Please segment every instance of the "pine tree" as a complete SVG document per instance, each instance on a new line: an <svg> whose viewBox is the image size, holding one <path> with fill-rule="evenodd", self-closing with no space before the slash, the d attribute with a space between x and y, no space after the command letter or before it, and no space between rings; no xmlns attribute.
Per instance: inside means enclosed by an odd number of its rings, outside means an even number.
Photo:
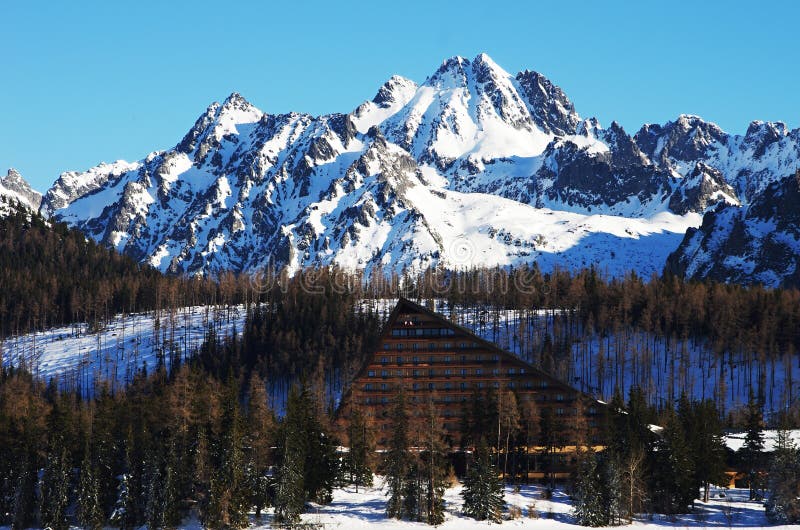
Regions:
<svg viewBox="0 0 800 530"><path fill-rule="evenodd" d="M245 471L242 447L242 430L237 391L233 379L229 378L224 396L221 423L221 430L217 454L218 467L217 472L212 480L206 516L206 524L213 527L242 528L248 524L248 495L245 480Z"/></svg>
<svg viewBox="0 0 800 530"><path fill-rule="evenodd" d="M738 455L747 474L751 500L759 498L763 489L762 476L764 464L763 460L764 455L763 418L761 405L756 401L751 388L747 409L747 430L743 445L739 450Z"/></svg>
<svg viewBox="0 0 800 530"><path fill-rule="evenodd" d="M666 423L652 455L653 459L653 467L651 475L652 502L659 512L669 514L686 513L696 495L692 478L694 472L692 459L682 426L673 410L668 410Z"/></svg>
<svg viewBox="0 0 800 530"><path fill-rule="evenodd" d="M444 443L441 422L434 404L432 397L428 402L425 413L422 436L422 440L425 451L421 456L420 465L424 473L423 478L425 495L424 512L424 519L430 525L438 525L444 522L444 494L446 487L446 449Z"/></svg>
<svg viewBox="0 0 800 530"><path fill-rule="evenodd" d="M694 469L693 480L695 489L702 487L704 492L703 499L705 503L709 501L710 484L718 484L723 481L725 468L725 448L722 427L717 409L713 401L707 400L700 402L690 402L684 393L679 402L678 414L689 444Z"/></svg>
<svg viewBox="0 0 800 530"><path fill-rule="evenodd" d="M774 524L790 525L800 523L800 451L793 443L785 425L781 425L778 431L778 437L769 472L769 487L765 509L767 519Z"/></svg>
<svg viewBox="0 0 800 530"><path fill-rule="evenodd" d="M69 526L67 515L67 508L70 503L70 468L67 451L62 442L59 438L52 446L49 452L45 469L40 483L41 501L40 509L42 525L55 530L67 530Z"/></svg>
<svg viewBox="0 0 800 530"><path fill-rule="evenodd" d="M374 449L373 445L372 436L363 412L358 408L354 408L347 427L347 433L350 447L346 457L346 467L350 483L356 486L356 493L359 486L372 486L373 480L373 474L371 466L370 457Z"/></svg>
<svg viewBox="0 0 800 530"><path fill-rule="evenodd" d="M82 527L94 530L98 529L102 527L104 518L100 506L97 481L94 476L90 450L87 443L84 453L84 457L80 469L80 476L78 490L78 521Z"/></svg>
<svg viewBox="0 0 800 530"><path fill-rule="evenodd" d="M383 468L387 483L389 497L386 508L388 517L400 520L405 512L405 499L408 495L407 488L408 477L411 470L411 463L408 452L409 440L409 418L406 410L405 395L401 387L397 395L391 414L393 429Z"/></svg>
<svg viewBox="0 0 800 530"><path fill-rule="evenodd" d="M575 505L573 511L578 523L583 526L606 526L609 522L609 515L605 503L603 484L603 476L598 464L598 459L595 453L591 452L581 458L574 486Z"/></svg>
<svg viewBox="0 0 800 530"><path fill-rule="evenodd" d="M487 520L498 523L502 521L502 513L504 506L504 488L497 469L491 462L491 456L484 439L481 439L474 453L474 459L466 474L461 495L464 499L464 512L469 516L479 521Z"/></svg>
<svg viewBox="0 0 800 530"><path fill-rule="evenodd" d="M282 458L279 468L275 496L275 521L280 524L294 524L300 521L300 515L303 511L305 500L304 470L309 441L306 437L305 426L305 416L309 411L305 409L306 403L297 387L292 387L288 396L286 414L281 427L282 433Z"/></svg>
<svg viewBox="0 0 800 530"><path fill-rule="evenodd" d="M275 435L276 426L273 414L268 405L268 400L265 382L253 374L248 386L247 433L247 445L249 449L247 456L247 464L245 473L250 497L250 502L255 508L256 519L260 518L262 509L270 505L270 481L267 474L272 454L272 446Z"/></svg>

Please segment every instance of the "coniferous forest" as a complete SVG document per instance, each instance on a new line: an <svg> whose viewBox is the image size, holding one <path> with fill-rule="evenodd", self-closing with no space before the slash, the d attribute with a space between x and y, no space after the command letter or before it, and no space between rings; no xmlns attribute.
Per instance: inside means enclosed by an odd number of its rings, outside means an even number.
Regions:
<svg viewBox="0 0 800 530"><path fill-rule="evenodd" d="M579 416L572 425L562 425L545 410L520 403L512 393L477 392L464 407L462 440L444 440L435 407L408 404L401 390L387 412L393 419L389 448L378 454L371 420L356 410L346 418L337 414L340 396L378 343L384 316L364 300L403 296L422 300L435 298L466 312L485 307L548 313L552 334L530 342L542 365L557 374L567 344L588 334L605 337L640 331L671 345L689 341L704 344L722 360L733 353L747 352L764 361L786 355L795 363L800 340L800 292L685 281L672 277L606 279L595 270L543 273L535 268L459 272L431 271L417 277L389 275L366 279L331 269L303 270L290 278L283 274L195 279L165 276L85 240L79 233L20 213L0 221L0 311L3 336L70 322L92 322L99 327L114 314L195 304L245 304L246 326L230 337L219 337L210 329L202 346L189 358L142 369L125 389L113 389L99 380L93 393L80 393L4 364L0 377L0 525L51 527L170 528L193 516L210 528L241 528L270 510L278 524L295 525L310 502L328 504L337 486L369 487L376 472L384 476L388 489L386 516L438 525L444 518L443 493L459 474L464 484L465 514L480 520L500 521L503 511L503 481L516 484L528 481L526 447L543 447L544 470L555 464L567 429L574 435L588 428ZM599 442L573 453L568 489L574 500L576 520L588 526L620 524L641 513L685 513L733 468L742 471L752 498L767 498L767 516L778 522L800 521L797 499L800 456L785 433L798 425L798 411L791 398L780 414L765 414L763 386L754 385L746 407L727 412L712 398L681 393L668 400L652 400L645 388L615 389L596 427ZM746 430L745 446L733 453L722 444L724 428ZM761 431L769 425L781 433L777 451L767 452ZM551 475L544 484L556 486Z"/></svg>

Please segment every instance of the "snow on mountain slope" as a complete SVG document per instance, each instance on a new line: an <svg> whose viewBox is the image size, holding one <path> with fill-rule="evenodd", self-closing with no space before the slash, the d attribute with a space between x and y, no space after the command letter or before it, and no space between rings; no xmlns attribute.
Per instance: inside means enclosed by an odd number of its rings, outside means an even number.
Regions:
<svg viewBox="0 0 800 530"><path fill-rule="evenodd" d="M668 260L668 268L678 274L695 278L706 278L719 281L743 283L758 283L773 287L782 285L800 287L800 170L793 175L773 182L750 203L742 207L721 205L705 215L701 227L688 230L680 245Z"/></svg>
<svg viewBox="0 0 800 530"><path fill-rule="evenodd" d="M712 123L706 122L697 116L681 115L677 120L661 125L645 125L635 136L636 143L659 167L684 178L696 170L698 163L715 171L714 180L717 186L730 186L735 192L737 202L746 203L750 202L771 183L795 171L800 164L800 129L789 131L783 122L752 122L744 136L728 134Z"/></svg>
<svg viewBox="0 0 800 530"><path fill-rule="evenodd" d="M633 266L645 276L662 268L668 252L676 247L685 228L699 224L702 213L720 203L739 204L748 175L733 183L716 161L735 158L719 146L747 145L752 157L761 152L766 172L790 162L791 154L776 155L772 145L796 133L766 126L735 142L714 127L683 116L677 125L648 126L632 138L615 122L606 130L594 119L582 120L563 91L539 73L527 71L512 76L483 53L472 60L453 56L420 85L396 75L381 87L375 97L347 115L264 114L235 92L221 104L211 104L177 145L133 163L102 164L85 172L63 173L43 199L42 211L137 259L173 273L211 274L226 269L249 272L266 266L288 267L336 263L350 268L419 269L440 264L448 266L501 265L537 260L546 268L558 265L574 267L596 263L615 275ZM469 247L466 259L457 256Z"/></svg>
<svg viewBox="0 0 800 530"><path fill-rule="evenodd" d="M92 389L95 381L103 380L123 385L131 380L136 373L145 367L150 373L157 365L160 355L169 366L171 351L183 360L202 344L208 331L213 328L219 337L230 336L234 330L242 331L245 318L244 306L217 308L207 306L181 308L174 312L148 313L116 316L101 332L89 333L86 324L67 326L10 338L0 341L0 359L4 366L24 367L35 375L46 381L52 378L63 387Z"/></svg>
<svg viewBox="0 0 800 530"><path fill-rule="evenodd" d="M12 206L17 204L32 211L38 211L42 200L41 194L32 189L28 183L15 169L9 168L5 177L0 177L0 215L4 215L12 210Z"/></svg>

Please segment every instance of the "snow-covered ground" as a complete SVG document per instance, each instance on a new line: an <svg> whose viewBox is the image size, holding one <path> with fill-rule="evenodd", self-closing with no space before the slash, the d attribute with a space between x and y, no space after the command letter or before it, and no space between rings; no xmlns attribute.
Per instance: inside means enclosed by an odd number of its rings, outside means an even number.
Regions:
<svg viewBox="0 0 800 530"><path fill-rule="evenodd" d="M445 496L446 520L439 528L445 530L461 530L495 528L536 529L569 528L580 529L572 515L572 502L564 491L556 491L551 500L543 500L542 495L543 489L538 486L522 486L517 494L507 486L505 497L507 505L521 508L521 517L514 520L505 520L499 528L496 524L476 521L462 514L461 486L447 489ZM693 513L674 516L652 515L641 515L626 527L645 528L684 528L688 529L751 528L762 528L768 526L776 530L798 529L796 525L769 526L764 514L763 504L748 500L748 491L741 489L712 489L712 499L707 503L696 501ZM311 505L309 512L302 517L304 523L315 525L322 529L353 530L367 529L406 530L432 528L424 523L393 520L385 517L386 493L379 480L374 488L360 489L357 494L353 487L334 490L333 502L326 506ZM252 518L250 529L271 529L272 513L270 509L259 522ZM183 530L199 530L203 526L195 519L187 519L179 528ZM0 527L0 530L9 530L9 527ZM535 512L535 517L528 516Z"/></svg>
<svg viewBox="0 0 800 530"><path fill-rule="evenodd" d="M105 380L120 384L130 381L137 371L145 367L150 371L155 367L161 354L168 366L171 356L184 360L201 344L212 326L220 338L242 330L246 314L244 306L219 307L205 306L178 308L173 312L167 310L118 316L99 332L90 332L86 324L66 326L9 338L0 342L0 359L4 365L24 366L35 375L45 380L56 379L63 388L79 388L92 389L94 381Z"/></svg>
<svg viewBox="0 0 800 530"><path fill-rule="evenodd" d="M728 433L725 437L725 442L728 448L734 451L738 451L744 444L747 432L740 432L738 433ZM775 451L778 431L769 429L761 432L764 438L764 447L765 451ZM800 447L800 430L789 430L789 436L795 446Z"/></svg>
<svg viewBox="0 0 800 530"><path fill-rule="evenodd" d="M762 504L748 500L748 490L732 490L714 489L712 498L708 503L696 502L694 513L669 517L658 515L638 517L633 523L633 527L654 528L664 527L677 528L759 528L768 525ZM303 522L323 524L325 528L348 530L379 528L386 530L404 530L428 528L425 524L387 519L385 515L386 493L378 479L375 488L360 489L358 494L353 487L335 490L333 503L326 506L314 506L303 518ZM547 529L556 528L580 528L572 515L572 502L564 491L556 491L551 500L543 500L543 489L538 486L522 486L517 494L507 486L505 500L508 505L520 508L522 515L520 519L503 521L502 528ZM462 514L461 485L446 490L446 522L437 528L452 530L498 527L489 523L476 521ZM253 522L257 528L269 528L269 514L260 522ZM538 517L528 517L532 507Z"/></svg>

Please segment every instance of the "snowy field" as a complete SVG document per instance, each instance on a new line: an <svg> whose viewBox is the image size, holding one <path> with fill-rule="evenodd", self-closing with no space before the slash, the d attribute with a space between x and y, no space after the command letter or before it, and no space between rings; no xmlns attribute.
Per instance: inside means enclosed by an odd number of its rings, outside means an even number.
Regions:
<svg viewBox="0 0 800 530"><path fill-rule="evenodd" d="M572 502L564 491L556 491L551 500L543 500L541 486L522 486L517 494L507 487L505 498L507 505L520 508L522 516L518 519L504 521L500 527L495 524L476 521L462 514L461 486L447 489L445 496L446 504L446 522L438 527L445 530L455 530L484 528L518 528L522 529L583 528L577 525L572 514ZM423 523L392 520L385 517L386 491L380 487L362 489L357 494L353 487L335 490L333 502L326 506L311 505L308 513L303 515L303 522L313 524L325 529L357 530L364 529L404 530L432 528ZM629 527L644 528L758 528L769 526L760 503L747 501L748 490L719 490L713 490L713 497L708 503L696 502L694 513L668 517L659 515L638 517ZM254 528L270 528L271 513L269 513L260 521L251 521ZM187 522L182 528L200 528L198 522ZM770 526L776 529L798 528L789 526ZM380 481L376 481L376 486L380 486Z"/></svg>
<svg viewBox="0 0 800 530"><path fill-rule="evenodd" d="M515 506L521 509L521 517L514 520L506 520L500 525L476 521L462 514L461 486L447 489L445 496L446 506L446 521L437 528L444 530L461 530L493 528L526 529L544 530L557 528L570 529L587 528L577 525L571 513L573 505L567 494L562 491L556 491L551 500L542 500L542 489L537 486L522 486L519 493L515 493L507 486L505 499L508 506ZM645 515L636 518L633 523L621 528L683 528L687 529L756 528L770 527L776 530L797 529L797 525L771 526L765 518L763 504L747 501L748 491L740 489L730 490L713 490L713 498L707 503L697 501L693 513L675 516ZM303 515L303 523L314 525L321 529L356 530L364 529L405 530L433 528L423 523L393 520L385 517L386 494L384 489L380 487L361 489L358 494L353 487L335 490L333 502L326 506L311 505L309 512ZM259 522L252 518L250 529L270 529L272 514L269 510ZM184 530L199 530L203 526L196 520L189 519L178 528ZM10 527L0 527L1 530L10 530Z"/></svg>
<svg viewBox="0 0 800 530"><path fill-rule="evenodd" d="M161 354L168 366L172 357L183 360L201 345L209 329L214 328L218 337L230 336L236 329L239 334L243 327L246 314L244 306L219 307L205 306L193 306L171 311L152 312L117 316L100 332L90 332L86 324L66 326L9 338L0 342L0 355L3 365L23 366L44 380L56 379L62 388L92 388L94 381L104 380L123 385L131 380L135 373L145 367L150 371L155 367Z"/></svg>

